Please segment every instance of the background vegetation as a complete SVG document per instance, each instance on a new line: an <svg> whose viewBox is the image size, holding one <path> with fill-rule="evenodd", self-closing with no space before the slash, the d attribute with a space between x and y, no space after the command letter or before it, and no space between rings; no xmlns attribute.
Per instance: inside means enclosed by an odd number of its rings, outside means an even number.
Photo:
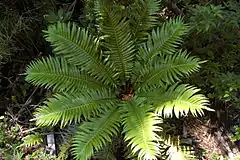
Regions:
<svg viewBox="0 0 240 160"><path fill-rule="evenodd" d="M210 108L215 109L215 112L205 112L205 116L198 118L188 117L165 119L163 124L164 132L173 138L180 139L178 147L164 150L162 159L167 159L166 157L174 158L176 151L184 151L188 158L204 159L237 158L239 154L238 148L240 135L239 130L240 119L239 115L240 97L240 60L239 51L240 35L239 31L240 13L240 2L236 0L203 0L199 1L179 0L166 0L161 2L160 9L158 14L157 23L161 24L177 16L182 16L184 22L190 26L190 31L184 38L183 44L181 48L186 49L202 60L206 60L200 71L183 80L184 83L189 83L201 88L201 92L207 96L210 100ZM47 128L37 127L34 121L28 121L33 118L32 113L42 104L45 99L52 96L52 90L35 87L26 82L23 74L27 66L32 60L46 56L52 55L52 49L49 43L45 41L42 30L46 30L48 25L53 24L58 21L66 22L69 21L75 22L80 26L89 28L91 33L98 35L98 28L95 11L93 6L95 1L65 0L3 0L0 3L1 18L0 29L0 92L0 158L9 159L73 159L70 146L72 133L76 130L75 125L62 129L58 126ZM114 140L114 143L100 153L95 155L92 159L107 159L105 153L110 153L114 155L116 159L120 159L119 155L125 154L129 154L128 149L123 151L121 137L120 140ZM57 146L57 156L51 156L46 145L46 135L54 132ZM127 1L127 0L120 1L114 0L117 5L116 9L121 13L121 9L126 8L136 0ZM182 148L181 145L188 146L190 148Z"/></svg>

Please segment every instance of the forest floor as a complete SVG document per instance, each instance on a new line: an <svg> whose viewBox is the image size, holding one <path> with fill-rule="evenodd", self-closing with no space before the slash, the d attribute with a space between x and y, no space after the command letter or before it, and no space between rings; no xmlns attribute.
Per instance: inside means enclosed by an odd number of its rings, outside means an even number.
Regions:
<svg viewBox="0 0 240 160"><path fill-rule="evenodd" d="M190 142L189 144L194 147L194 149L198 157L200 157L203 159L207 160L211 160L212 158L210 157L218 156L227 157L230 159L232 159L240 156L240 145L239 141L233 141L232 139L234 130L232 129L232 125L229 119L233 117L234 115L236 119L238 115L239 115L237 110L232 110L227 116L226 112L221 112L225 114L222 114L219 120L217 115L219 111L214 112L205 117L201 118L188 117L184 119L183 130L184 134L187 135L185 140L186 141ZM203 156L203 152L205 153Z"/></svg>

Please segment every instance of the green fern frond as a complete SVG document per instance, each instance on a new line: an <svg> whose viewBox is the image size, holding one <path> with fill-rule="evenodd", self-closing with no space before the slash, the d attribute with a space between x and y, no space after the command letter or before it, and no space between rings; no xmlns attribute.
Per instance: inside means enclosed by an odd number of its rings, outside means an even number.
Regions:
<svg viewBox="0 0 240 160"><path fill-rule="evenodd" d="M161 117L175 116L177 117L191 113L195 116L203 114L203 109L209 110L207 98L198 93L199 89L191 86L177 84L181 77L185 77L198 70L201 62L198 58L189 56L186 51L178 51L183 40L182 36L188 32L188 26L184 24L180 18L170 20L161 27L153 30L151 34L146 33L156 25L156 14L159 2L155 0L144 0L132 1L129 6L119 5L119 0L95 0L97 11L96 19L99 24L96 28L97 34L102 35L99 39L89 34L87 30L77 27L75 23L58 23L50 26L46 32L46 39L51 42L54 49L54 53L61 58L47 58L33 62L27 69L27 80L33 84L55 89L57 93L54 97L47 100L44 105L38 108L34 114L37 126L53 126L58 124L62 127L71 124L82 123L76 131L70 130L74 135L72 141L72 150L76 160L89 160L96 153L102 151L105 146L112 142L113 138L121 134L121 139L129 152L123 153L123 157L131 159L155 160L161 156L162 143L166 140L161 134ZM125 17L122 13L127 10L130 5L134 11ZM114 151L110 154L112 159ZM146 37L147 42L143 43Z"/></svg>
<svg viewBox="0 0 240 160"><path fill-rule="evenodd" d="M170 116L172 115L172 111L174 111L175 116L178 117L181 115L187 115L188 113L189 112L193 114L195 116L197 116L197 114L203 115L204 114L203 109L211 111L212 110L206 106L210 103L209 102L208 100L204 95L200 94L196 94L201 90L195 87L184 85L180 85L178 86L174 85L168 89L167 94L171 95L175 98L170 101L167 102L156 108L156 112L159 114L162 114L162 109L165 111L163 111L165 118L166 116Z"/></svg>
<svg viewBox="0 0 240 160"><path fill-rule="evenodd" d="M135 100L127 102L123 107L122 105L121 109L123 119L125 138L126 141L129 141L129 145L131 148L133 153L137 153L139 158L141 159L148 160L157 159L158 152L159 150L157 142L159 137L158 136L156 132L160 131L160 129L157 125L161 122L159 118L154 114L150 112L150 107L151 106L142 104L141 101L140 101Z"/></svg>
<svg viewBox="0 0 240 160"><path fill-rule="evenodd" d="M105 9L103 14L102 12L103 20L103 21L100 26L100 29L103 33L105 38L104 39L103 45L109 50L105 52L109 55L109 59L108 59L110 63L114 64L113 68L114 67L121 78L127 78L129 77L133 67L133 62L135 55L135 47L133 44L129 27L129 22L124 18L122 18L121 14L120 14L112 9Z"/></svg>
<svg viewBox="0 0 240 160"><path fill-rule="evenodd" d="M71 155L71 151L73 138L76 131L77 131L78 125L74 124L72 125L70 125L63 128L65 129L61 129L61 136L63 141L62 141L60 146L59 147L59 151L58 156L56 160L65 160L69 159L69 158Z"/></svg>
<svg viewBox="0 0 240 160"><path fill-rule="evenodd" d="M99 160L117 160L114 153L115 149L114 147L118 147L119 146L114 146L114 142L110 143L109 143L105 146L99 151L96 153L95 153L93 158Z"/></svg>
<svg viewBox="0 0 240 160"><path fill-rule="evenodd" d="M38 134L34 134L34 136L32 133L31 135L27 135L27 136L23 138L23 143L20 145L26 147L30 147L38 145L42 143L43 143L43 139L42 135Z"/></svg>
<svg viewBox="0 0 240 160"><path fill-rule="evenodd" d="M211 111L213 110L207 107L207 106L209 102L207 98L204 95L200 94L196 94L201 90L194 87L182 84L181 85L175 84L168 88L164 87L156 89L152 89L152 91L139 93L139 96L143 95L142 96L148 99L150 103L154 103L153 104L156 108L155 110L158 115L166 117L170 117L174 114L177 118L178 117L182 115L186 115L190 112L191 113L195 116L199 115L197 114L203 115L203 109Z"/></svg>
<svg viewBox="0 0 240 160"><path fill-rule="evenodd" d="M183 41L182 36L186 34L188 30L189 27L182 22L181 18L175 18L177 19L172 19L165 23L162 27L152 31L152 33L149 37L147 42L142 45L139 50L139 54L140 58L145 60L145 64L147 62L151 62L152 58L159 54L161 55L166 54L174 54Z"/></svg>
<svg viewBox="0 0 240 160"><path fill-rule="evenodd" d="M160 139L161 137L160 141L161 141L160 143L164 144L164 149L166 150L167 147L172 146L179 146L179 143L180 141L178 136L175 136L168 133L169 131L169 127L172 125L168 123L166 124L165 123L164 121L163 123L162 123L159 125L162 129L163 130L159 133ZM167 128L165 125L168 125Z"/></svg>
<svg viewBox="0 0 240 160"><path fill-rule="evenodd" d="M157 59L152 63L144 65L143 66L140 71L137 71L141 73L134 73L139 76L138 77L136 81L136 89L141 89L146 87L149 85L164 85L165 83L170 84L180 80L180 77L187 76L188 76L192 73L197 71L200 67L200 63L202 63L199 58L193 57L194 56L189 56L186 51L182 52L180 51L178 54L162 56Z"/></svg>
<svg viewBox="0 0 240 160"><path fill-rule="evenodd" d="M168 160L197 160L197 158L193 155L195 154L190 151L192 150L189 150L189 147L179 147L171 146L168 151L169 155L167 159Z"/></svg>
<svg viewBox="0 0 240 160"><path fill-rule="evenodd" d="M94 152L94 150L99 151L103 147L105 146L107 142L111 142L111 138L116 135L117 135L120 125L120 115L117 109L117 107L116 107L103 112L99 117L100 118L93 118L89 121L82 124L77 132L73 141L73 152L75 156L76 159L81 160L86 160L92 156Z"/></svg>
<svg viewBox="0 0 240 160"><path fill-rule="evenodd" d="M95 0L93 1L91 6L94 12L94 15L96 16L96 20L98 23L102 23L99 21L102 21L104 16L105 12L106 9L111 8L113 2L106 0ZM99 24L96 25L99 27Z"/></svg>
<svg viewBox="0 0 240 160"><path fill-rule="evenodd" d="M27 76L26 75L26 80L34 84L39 86L43 86L46 88L52 88L57 91L64 91L68 92L69 91L71 92L78 91L85 88L101 88L104 86L94 78L79 71L79 70L76 66L70 65L69 65L65 59L61 58L48 57L31 63L27 68L26 72Z"/></svg>
<svg viewBox="0 0 240 160"><path fill-rule="evenodd" d="M61 144L59 149L60 151L56 160L66 160L68 156L70 148L71 148L71 143L65 143Z"/></svg>
<svg viewBox="0 0 240 160"><path fill-rule="evenodd" d="M116 160L120 159L133 160L139 160L137 155L132 153L132 152L131 148L127 146L127 142L124 141L124 135L120 133L121 134L119 134L113 138L111 143L109 143L99 151L93 155L95 156L91 157L94 159L101 160ZM119 153L120 151L121 155ZM122 129L121 127L120 130Z"/></svg>
<svg viewBox="0 0 240 160"><path fill-rule="evenodd" d="M90 117L92 115L94 115L99 112L102 108L103 107L110 107L115 104L116 100L115 96L114 96L108 91L104 90L101 90L97 91L83 91L82 93L66 94L60 95L62 94L58 94L53 98L49 98L45 103L46 105L36 109L35 116L36 124L40 126L46 126L55 125L60 122L61 126L63 127L68 124L72 122L80 122L81 118L85 118L86 119Z"/></svg>
<svg viewBox="0 0 240 160"><path fill-rule="evenodd" d="M156 0L138 0L130 8L127 16L129 16L130 22L131 30L135 38L136 38L137 44L140 44L142 41L143 40L147 38L148 32L148 31L153 29L153 28L157 23L157 17L156 15L159 10L160 1Z"/></svg>
<svg viewBox="0 0 240 160"><path fill-rule="evenodd" d="M57 24L49 26L47 31L45 31L46 35L46 40L52 43L54 50L57 55L61 55L68 60L68 62L72 64L80 67L95 76L96 79L100 80L106 84L108 84L116 86L115 72L113 69L113 64L107 63L102 62L102 56L98 52L98 47L99 43L98 39L90 35L87 30L77 27L75 23L69 23L67 24L59 22Z"/></svg>

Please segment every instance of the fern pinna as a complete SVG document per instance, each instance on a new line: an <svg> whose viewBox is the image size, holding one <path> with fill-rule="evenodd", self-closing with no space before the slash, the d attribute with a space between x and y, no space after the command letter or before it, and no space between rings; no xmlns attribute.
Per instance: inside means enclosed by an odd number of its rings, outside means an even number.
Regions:
<svg viewBox="0 0 240 160"><path fill-rule="evenodd" d="M46 40L51 43L57 56L44 58L31 63L26 70L26 80L33 84L47 88L52 88L56 94L47 100L44 105L38 108L35 113L35 119L38 126L52 126L60 124L61 128L72 123L80 125L73 139L72 149L76 159L81 160L87 160L110 142L115 136L122 134L133 155L137 155L138 159L151 160L160 157L159 145L161 138L161 129L159 126L163 117L186 115L190 112L194 115L203 114L203 109L211 110L207 107L208 101L206 97L198 93L199 89L187 84L182 84L178 83L181 77L185 77L196 71L200 68L201 61L197 58L189 55L186 51L178 50L183 40L182 37L188 32L188 26L184 24L180 18L172 19L165 23L160 27L157 26L157 18L155 14L158 10L157 8L159 4L156 0L139 0L134 2L135 7L124 9L130 14L126 14L127 18L123 16L111 5L102 4L100 1L95 5L98 12L98 28L100 35L98 38L90 34L87 29L81 28L74 23L67 24L60 22L49 27L46 32Z"/></svg>

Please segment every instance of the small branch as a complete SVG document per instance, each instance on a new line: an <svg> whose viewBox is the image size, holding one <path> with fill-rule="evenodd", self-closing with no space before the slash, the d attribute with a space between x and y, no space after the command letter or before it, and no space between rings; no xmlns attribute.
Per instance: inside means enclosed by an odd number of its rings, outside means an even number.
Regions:
<svg viewBox="0 0 240 160"><path fill-rule="evenodd" d="M167 5L170 10L174 13L179 16L183 15L183 11L181 8L180 10L178 6L177 5L177 0L167 0Z"/></svg>
<svg viewBox="0 0 240 160"><path fill-rule="evenodd" d="M32 96L34 95L38 88L37 86L27 100L24 105L25 105L25 106L30 104L32 100Z"/></svg>
<svg viewBox="0 0 240 160"><path fill-rule="evenodd" d="M11 80L13 77L8 77L10 78L0 75L1 78L5 79L9 82L11 86L14 84Z"/></svg>
<svg viewBox="0 0 240 160"><path fill-rule="evenodd" d="M74 2L69 6L68 11L71 11L71 15L72 14L78 1L79 0L74 0Z"/></svg>

